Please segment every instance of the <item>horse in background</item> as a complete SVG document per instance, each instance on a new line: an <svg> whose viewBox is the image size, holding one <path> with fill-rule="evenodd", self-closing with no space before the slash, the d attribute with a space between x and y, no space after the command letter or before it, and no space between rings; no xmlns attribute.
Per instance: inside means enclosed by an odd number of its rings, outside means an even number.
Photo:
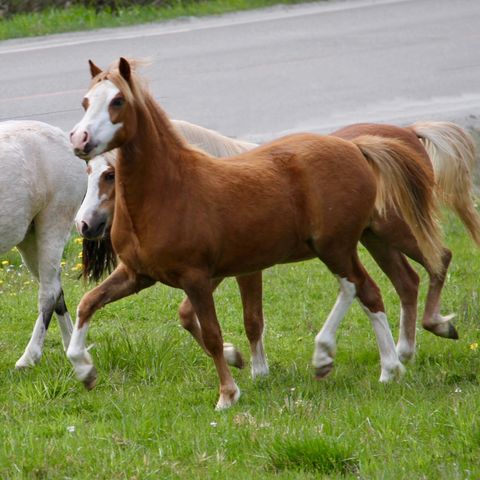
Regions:
<svg viewBox="0 0 480 480"><path fill-rule="evenodd" d="M65 245L69 238L75 214L84 196L87 185L87 177L84 166L80 164L73 154L66 135L60 129L41 122L31 121L8 121L0 123L0 156L1 162L0 185L0 253L5 253L16 246L21 254L24 263L39 283L38 304L38 315L31 338L23 354L16 363L16 368L21 369L37 364L41 357L45 336L54 311L57 317L65 350L67 350L73 325L65 303L61 283L61 259Z"/></svg>
<svg viewBox="0 0 480 480"><path fill-rule="evenodd" d="M404 128L374 124L353 125L337 131L334 135L347 135L351 138L367 133L375 133L398 139L401 134L413 147L421 150L422 146L408 133L413 132L426 149L434 170L436 182L435 190L442 203L455 211L476 243L480 245L480 217L476 211L473 202L472 170L475 162L475 147L471 136L459 126L448 122L419 122ZM110 273L116 267L116 259L109 237L114 212L115 190L114 184L116 152L108 152L90 161L87 193L76 218L77 229L83 237L83 275L85 280L99 281L106 272ZM388 238L376 243L371 232L365 231L360 240L370 252L381 268L391 280L401 300L402 309L399 339L397 345L397 351L403 362L413 359L415 351L415 337L419 278L406 261L405 254L414 255L413 247L405 248L412 234L406 229L394 246L388 244ZM262 287L261 272L241 277L240 291L244 308L244 324L250 344L252 377L268 374L268 365L262 340L264 325L262 302ZM214 131L182 121L172 120L172 125L189 143L215 156L230 156L252 149L259 145L223 136ZM451 254L446 251L444 269L441 275L435 275L423 261L430 278L424 317L422 323L425 329L441 337L455 339L459 336L451 321L453 315L444 316L440 315L440 297ZM198 321L190 301L186 298L179 307L179 315L182 326L189 331L197 332ZM224 354L230 366L243 366L241 354L230 344L224 344ZM387 231L392 225L384 221L383 232ZM397 221L395 231L401 231L402 225ZM422 262L417 255L416 260Z"/></svg>
<svg viewBox="0 0 480 480"><path fill-rule="evenodd" d="M225 361L221 331L216 315L212 293L216 279L262 270L275 264L296 261L314 256L322 260L340 282L340 293L325 325L339 323L355 298L359 301L374 327L381 356L381 381L390 381L403 373L386 317L380 291L359 260L356 247L375 210L384 213L389 208L399 211L411 230L423 257L436 274L442 270L443 245L436 217L432 173L425 165L425 159L401 141L366 135L352 141L310 134L291 135L227 160L217 159L189 146L175 131L161 108L146 89L126 59L121 58L117 67L103 72L91 62L92 83L83 101L85 114L73 130L70 138L76 155L88 161L98 154L117 148L115 213L111 236L113 246L120 260L118 267L104 282L83 297L67 354L79 379L90 389L96 383L96 372L85 344L90 319L96 310L109 303L148 287L158 281L185 291L197 314L204 344L214 361L220 381L220 395L216 409L227 408L238 400L240 392ZM319 333L316 338L313 364L319 377L331 368L332 354Z"/></svg>

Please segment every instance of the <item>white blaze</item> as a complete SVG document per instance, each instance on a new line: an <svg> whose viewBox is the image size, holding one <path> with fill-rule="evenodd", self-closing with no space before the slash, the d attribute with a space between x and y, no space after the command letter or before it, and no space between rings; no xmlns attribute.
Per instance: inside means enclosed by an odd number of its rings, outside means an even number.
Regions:
<svg viewBox="0 0 480 480"><path fill-rule="evenodd" d="M75 217L75 224L79 234L81 232L82 221L89 223L89 219L99 208L104 199L102 195L100 198L99 183L102 173L108 169L109 165L103 156L98 156L89 162L89 164L91 171L88 177L87 191L84 199Z"/></svg>
<svg viewBox="0 0 480 480"><path fill-rule="evenodd" d="M89 153L91 157L103 153L119 128L121 128L122 123L113 124L110 119L109 108L110 103L113 99L120 91L110 80L104 80L93 87L87 94L85 98L88 100L88 107L81 121L74 127L72 141L75 147L75 139L83 137L83 132L88 132L91 142L94 146L93 150Z"/></svg>

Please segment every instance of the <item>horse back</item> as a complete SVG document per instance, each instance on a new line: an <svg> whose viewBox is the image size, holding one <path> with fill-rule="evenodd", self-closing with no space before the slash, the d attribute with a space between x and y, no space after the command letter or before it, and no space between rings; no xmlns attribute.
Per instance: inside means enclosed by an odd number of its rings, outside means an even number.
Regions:
<svg viewBox="0 0 480 480"><path fill-rule="evenodd" d="M330 134L339 138L348 140L352 140L363 135L372 135L385 138L393 138L401 140L416 152L419 154L425 165L433 172L430 159L422 143L412 129L408 127L402 127L385 124L372 124L366 123L364 124L356 124L344 127Z"/></svg>

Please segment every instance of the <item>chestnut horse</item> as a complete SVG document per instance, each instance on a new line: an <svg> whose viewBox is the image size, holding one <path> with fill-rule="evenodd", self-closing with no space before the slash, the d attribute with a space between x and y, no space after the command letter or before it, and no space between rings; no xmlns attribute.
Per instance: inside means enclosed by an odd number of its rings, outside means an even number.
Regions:
<svg viewBox="0 0 480 480"><path fill-rule="evenodd" d="M442 337L455 339L459 336L450 321L453 315L444 317L440 313L440 296L450 256L447 250L444 256L444 269L440 275L434 274L419 255L411 234L405 223L394 222L389 215L389 219L378 218L376 222L381 222L381 230L366 229L360 240L371 253L392 282L400 297L402 313L397 351L402 362L413 359L415 351L415 330L419 278L406 262L403 252L414 254L416 259L423 263L430 277L429 289L423 322L424 328ZM475 158L474 142L468 133L458 126L448 122L418 122L405 128L385 125L354 125L333 133L338 136L371 133L374 129L379 134L393 138L402 138L421 153L423 147L409 132L413 132L426 147L433 164L437 194L447 206L454 209L475 241L480 245L480 217L474 208L472 189L471 172ZM83 275L85 279L97 281L107 272L111 272L116 265L116 259L109 237L114 210L115 192L114 182L116 153L109 152L90 161L88 168L89 175L87 193L76 217L77 230L84 237L83 248ZM252 377L269 374L263 343L262 279L260 273L237 277L244 306L244 324L250 344ZM258 145L223 136L211 130L182 121L172 120L172 125L189 143L202 148L213 156L224 156L238 154L254 148ZM179 314L182 326L194 334L194 338L203 346L196 316L188 297L180 305ZM238 367L244 366L241 354L230 344L224 344L224 354L229 364ZM401 232L404 226L405 231L394 239L394 244L389 243L393 232Z"/></svg>
<svg viewBox="0 0 480 480"><path fill-rule="evenodd" d="M224 358L222 337L213 302L213 286L220 278L258 271L278 263L296 261L316 255L340 281L340 293L323 330L339 322L356 297L374 326L381 355L381 381L389 381L403 372L388 324L380 291L359 260L356 247L362 233L370 223L376 209L383 214L389 207L398 210L413 232L423 257L435 273L441 272L443 248L440 231L436 222L432 172L425 166L426 160L402 141L368 136L349 141L334 137L305 134L291 135L227 160L217 159L189 146L174 130L163 111L143 85L126 59L121 58L117 67L103 72L91 62L92 83L83 101L85 115L70 134L76 155L87 160L117 147L115 214L110 239L121 263L107 279L83 297L78 307L76 323L67 354L80 380L90 389L96 382L96 372L86 348L86 337L90 320L95 311L107 304L148 287L158 281L184 290L198 315L203 343L213 359L220 379L220 395L216 409L228 408L241 396ZM318 376L331 368L332 353L320 333L316 338L313 362Z"/></svg>

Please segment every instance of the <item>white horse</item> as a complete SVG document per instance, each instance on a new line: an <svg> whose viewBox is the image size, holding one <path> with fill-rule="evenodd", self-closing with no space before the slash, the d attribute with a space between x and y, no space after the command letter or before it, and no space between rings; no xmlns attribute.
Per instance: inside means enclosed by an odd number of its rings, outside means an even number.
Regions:
<svg viewBox="0 0 480 480"><path fill-rule="evenodd" d="M60 278L60 264L64 248L70 234L75 214L83 199L87 185L86 167L74 156L66 134L59 129L44 123L33 121L7 121L0 124L0 253L4 253L17 246L25 265L39 282L38 315L31 338L24 353L16 363L16 368L24 368L37 364L41 358L44 338L54 311L57 317L65 350L68 346L72 330L72 322L65 303Z"/></svg>

